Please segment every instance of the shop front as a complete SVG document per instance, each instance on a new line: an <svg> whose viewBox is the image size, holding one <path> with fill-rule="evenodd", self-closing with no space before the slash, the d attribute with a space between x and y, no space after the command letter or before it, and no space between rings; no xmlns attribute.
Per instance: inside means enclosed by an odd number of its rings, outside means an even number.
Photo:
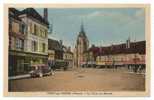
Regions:
<svg viewBox="0 0 154 100"><path fill-rule="evenodd" d="M9 72L9 76L12 76L17 75L26 74L31 70L31 66L37 64L47 64L48 55L37 54L31 53L27 53L19 51L9 51L9 68L8 66L9 70L8 68Z"/></svg>

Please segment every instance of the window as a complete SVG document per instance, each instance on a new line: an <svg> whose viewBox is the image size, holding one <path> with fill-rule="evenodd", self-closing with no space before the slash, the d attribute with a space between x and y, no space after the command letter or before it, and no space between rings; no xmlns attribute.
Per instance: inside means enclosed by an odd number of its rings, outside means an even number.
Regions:
<svg viewBox="0 0 154 100"><path fill-rule="evenodd" d="M32 41L32 51L35 52L37 51L37 42L36 41Z"/></svg>
<svg viewBox="0 0 154 100"><path fill-rule="evenodd" d="M15 22L12 22L12 30L13 32L18 33L19 31L19 23Z"/></svg>
<svg viewBox="0 0 154 100"><path fill-rule="evenodd" d="M31 22L30 25L30 33L33 33L33 27Z"/></svg>
<svg viewBox="0 0 154 100"><path fill-rule="evenodd" d="M45 37L45 31L46 30L42 29L42 35L40 36Z"/></svg>
<svg viewBox="0 0 154 100"><path fill-rule="evenodd" d="M34 51L37 51L37 44L35 40L34 43Z"/></svg>
<svg viewBox="0 0 154 100"><path fill-rule="evenodd" d="M34 25L34 35L36 35L37 31L37 27L35 23Z"/></svg>
<svg viewBox="0 0 154 100"><path fill-rule="evenodd" d="M16 42L16 47L18 50L19 46L19 39L17 39Z"/></svg>
<svg viewBox="0 0 154 100"><path fill-rule="evenodd" d="M38 33L39 31L38 36L41 36L41 27L39 27L38 31Z"/></svg>
<svg viewBox="0 0 154 100"><path fill-rule="evenodd" d="M19 24L19 32L22 33L22 24Z"/></svg>
<svg viewBox="0 0 154 100"><path fill-rule="evenodd" d="M24 40L20 39L16 39L16 48L22 50L24 49Z"/></svg>
<svg viewBox="0 0 154 100"><path fill-rule="evenodd" d="M42 43L43 50L41 51L45 52L45 43Z"/></svg>
<svg viewBox="0 0 154 100"><path fill-rule="evenodd" d="M22 26L22 34L24 34L26 29L24 28L26 28L24 24L22 24L21 28Z"/></svg>
<svg viewBox="0 0 154 100"><path fill-rule="evenodd" d="M36 35L39 36L39 26L36 26Z"/></svg>
<svg viewBox="0 0 154 100"><path fill-rule="evenodd" d="M22 35L23 34L25 33L25 25L24 24L20 24L19 33L20 31Z"/></svg>
<svg viewBox="0 0 154 100"><path fill-rule="evenodd" d="M42 30L40 26L39 35L40 37L42 33Z"/></svg>
<svg viewBox="0 0 154 100"><path fill-rule="evenodd" d="M49 31L45 30L45 37L47 37L48 32Z"/></svg>

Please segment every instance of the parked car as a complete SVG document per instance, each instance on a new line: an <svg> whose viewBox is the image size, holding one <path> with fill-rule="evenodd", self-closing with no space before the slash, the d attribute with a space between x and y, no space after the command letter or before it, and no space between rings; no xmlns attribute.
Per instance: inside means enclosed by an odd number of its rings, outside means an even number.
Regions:
<svg viewBox="0 0 154 100"><path fill-rule="evenodd" d="M51 68L46 65L42 64L41 65L39 64L40 65L35 65L31 66L32 70L30 72L30 76L33 77L40 77L52 75L53 73L51 69Z"/></svg>

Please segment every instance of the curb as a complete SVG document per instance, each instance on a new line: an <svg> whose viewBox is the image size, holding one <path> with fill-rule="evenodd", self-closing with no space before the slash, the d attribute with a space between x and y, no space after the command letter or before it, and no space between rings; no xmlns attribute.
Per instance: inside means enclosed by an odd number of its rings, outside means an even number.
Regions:
<svg viewBox="0 0 154 100"><path fill-rule="evenodd" d="M28 74L24 75L13 76L9 77L9 80L20 79L25 78L29 78L31 76Z"/></svg>

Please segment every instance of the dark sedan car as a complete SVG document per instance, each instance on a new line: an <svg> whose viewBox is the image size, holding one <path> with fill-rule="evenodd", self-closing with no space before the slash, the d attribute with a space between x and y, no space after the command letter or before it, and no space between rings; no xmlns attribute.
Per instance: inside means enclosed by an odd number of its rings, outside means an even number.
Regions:
<svg viewBox="0 0 154 100"><path fill-rule="evenodd" d="M46 65L34 65L33 67L32 65L32 70L30 72L30 76L33 77L39 77L48 76L53 74L53 71L50 69L51 68Z"/></svg>

